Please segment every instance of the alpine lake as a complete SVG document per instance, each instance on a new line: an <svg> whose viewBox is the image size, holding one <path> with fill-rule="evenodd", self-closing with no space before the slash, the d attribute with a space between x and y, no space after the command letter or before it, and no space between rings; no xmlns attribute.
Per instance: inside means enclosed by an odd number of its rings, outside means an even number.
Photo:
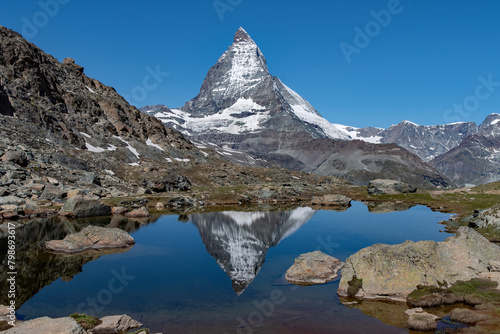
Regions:
<svg viewBox="0 0 500 334"><path fill-rule="evenodd" d="M143 220L124 219L116 217L71 221L59 218L34 220L17 227L17 316L21 321L43 316L64 317L76 312L98 316L126 314L141 322L154 333L408 333L404 312L408 307L405 303L371 300L359 301L340 298L336 293L340 277L326 284L309 286L294 286L284 279L285 272L300 254L320 250L343 261L362 248L378 243L397 244L409 240L444 240L450 236L438 222L448 219L451 215L433 211L425 206L403 207L390 203L366 204L355 202L345 211L319 210L303 207L274 211L262 206L251 212L229 211L190 214L185 216L165 215ZM122 228L131 234L137 243L130 248L72 255L50 253L43 249L43 241L65 238L66 234L76 232L88 224ZM7 273L3 270L0 284L1 290L0 304L6 304ZM6 229L1 228L0 252L3 259L7 253ZM438 327L449 327L445 320L438 323Z"/></svg>

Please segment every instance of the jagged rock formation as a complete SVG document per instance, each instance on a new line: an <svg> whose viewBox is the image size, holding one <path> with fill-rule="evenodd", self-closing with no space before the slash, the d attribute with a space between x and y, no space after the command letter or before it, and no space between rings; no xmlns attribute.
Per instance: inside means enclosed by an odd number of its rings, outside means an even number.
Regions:
<svg viewBox="0 0 500 334"><path fill-rule="evenodd" d="M233 43L209 71L197 96L180 109L171 109L163 105L143 107L141 111L157 117L167 125L177 129L193 139L249 153L254 157L277 163L287 169L304 171L322 175L341 176L357 184L366 184L370 179L384 177L412 183L426 187L450 185L445 178L417 157L394 145L377 145L359 141L350 141L351 137L344 127L332 124L325 119L303 98L269 73L266 60L257 45L241 27L235 34Z"/></svg>
<svg viewBox="0 0 500 334"><path fill-rule="evenodd" d="M405 300L406 296L420 285L449 286L459 280L465 281L487 274L500 272L500 247L490 242L473 229L466 227L460 227L454 237L450 237L445 242L424 241L414 242L410 241L397 245L377 244L363 249L346 259L339 285L338 294L342 296L354 296L362 298L389 298Z"/></svg>
<svg viewBox="0 0 500 334"><path fill-rule="evenodd" d="M17 33L0 26L0 138L0 156L12 152L21 152L26 155L26 161L29 167L22 179L28 179L39 176L51 176L65 183L76 183L90 172L103 183L103 188L111 191L115 188L129 192L140 185L133 173L139 165L155 165L173 171L176 165L197 161L206 161L206 156L175 130L164 127L159 121L140 112L134 107L129 105L114 89L86 76L82 67L69 57L62 63L25 40ZM5 169L1 168L0 177L5 174ZM9 162L4 159L4 167Z"/></svg>
<svg viewBox="0 0 500 334"><path fill-rule="evenodd" d="M467 137L458 146L446 153L432 160L430 164L446 175L452 180L458 184L483 184L500 180L500 114L492 114L486 118L484 122L479 127L477 133Z"/></svg>
<svg viewBox="0 0 500 334"><path fill-rule="evenodd" d="M232 280L233 288L238 295L244 292L257 275L264 263L267 250L276 245L282 240L293 233L310 220L316 212L310 208L298 208L292 211L276 212L219 212L189 215L189 219L197 226L208 253L213 256L219 265Z"/></svg>
<svg viewBox="0 0 500 334"><path fill-rule="evenodd" d="M490 114L479 127L473 122L463 122L432 126L423 126L408 121L404 121L387 129L343 127L343 128L351 137L378 143L394 143L417 155L458 185L471 184L483 184L500 180L500 114Z"/></svg>
<svg viewBox="0 0 500 334"><path fill-rule="evenodd" d="M393 125L387 129L373 128L357 128L347 127L345 128L352 137L378 143L394 143L417 155L425 161L429 161L438 156L447 152L457 146L468 136L474 134L478 131L477 125L473 122L463 122L443 125L427 126L419 125L409 121L403 121L396 125Z"/></svg>

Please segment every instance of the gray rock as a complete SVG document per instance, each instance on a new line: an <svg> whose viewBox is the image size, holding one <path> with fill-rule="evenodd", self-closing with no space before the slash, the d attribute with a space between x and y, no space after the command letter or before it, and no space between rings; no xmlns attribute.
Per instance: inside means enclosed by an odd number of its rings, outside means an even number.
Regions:
<svg viewBox="0 0 500 334"><path fill-rule="evenodd" d="M27 166L29 162L25 152L21 151L7 151L1 158L2 161L13 162L20 166L25 167Z"/></svg>
<svg viewBox="0 0 500 334"><path fill-rule="evenodd" d="M168 206L170 207L177 208L182 208L186 207L195 206L196 203L195 202L192 198L188 197L177 197L172 199L168 202Z"/></svg>
<svg viewBox="0 0 500 334"><path fill-rule="evenodd" d="M18 197L12 196L7 196L5 197L0 197L0 206L7 205L14 205L19 206L25 204L26 200L22 199Z"/></svg>
<svg viewBox="0 0 500 334"><path fill-rule="evenodd" d="M5 178L13 180L26 180L27 176L27 174L25 171L21 170L16 170L12 171L9 171L6 173Z"/></svg>
<svg viewBox="0 0 500 334"><path fill-rule="evenodd" d="M84 184L90 184L101 185L100 181L98 176L93 173L86 173L79 181Z"/></svg>
<svg viewBox="0 0 500 334"><path fill-rule="evenodd" d="M118 215L126 213L128 210L127 208L123 207L112 207L112 213L114 214L118 214Z"/></svg>
<svg viewBox="0 0 500 334"><path fill-rule="evenodd" d="M117 316L107 316L100 319L103 322L90 331L93 334L116 334L123 333L128 330L138 328L142 326L142 324L128 316L129 315L121 315Z"/></svg>
<svg viewBox="0 0 500 334"><path fill-rule="evenodd" d="M343 195L330 194L330 195L317 196L313 196L311 199L311 203L314 205L333 206L349 206L352 200L348 197Z"/></svg>
<svg viewBox="0 0 500 334"><path fill-rule="evenodd" d="M496 229L500 229L500 206L496 206L489 209L476 213L469 221L469 226L473 226L477 227L486 228L488 227Z"/></svg>
<svg viewBox="0 0 500 334"><path fill-rule="evenodd" d="M402 182L391 180L380 179L376 179L369 182L367 190L370 195L393 194L410 193L414 193L418 189L414 186Z"/></svg>
<svg viewBox="0 0 500 334"><path fill-rule="evenodd" d="M402 244L396 245L377 244L363 249L348 258L342 271L342 276L337 293L341 296L355 295L361 298L386 298L402 300L419 285L449 286L459 280L466 281L480 276L484 273L500 272L500 247L492 243L475 231L467 227L460 227L455 236L448 238L445 242L423 241L417 242L407 241Z"/></svg>
<svg viewBox="0 0 500 334"><path fill-rule="evenodd" d="M294 264L286 271L285 279L292 284L301 285L305 285L322 284L330 281L336 278L339 270L343 267L344 263L341 261L331 256L325 254L320 251L315 251L313 252L303 254L296 258Z"/></svg>
<svg viewBox="0 0 500 334"><path fill-rule="evenodd" d="M4 332L4 334L32 334L36 333L53 334L88 334L74 319L68 317L62 318L58 318L54 319L47 317L42 317L20 323Z"/></svg>
<svg viewBox="0 0 500 334"><path fill-rule="evenodd" d="M124 215L127 217L149 217L150 215L150 214L147 208L143 206L143 207L138 208L129 212L126 212Z"/></svg>
<svg viewBox="0 0 500 334"><path fill-rule="evenodd" d="M67 193L60 188L51 183L46 185L44 190L40 197L41 200L48 200L61 199L66 197Z"/></svg>
<svg viewBox="0 0 500 334"><path fill-rule="evenodd" d="M25 204L21 206L22 210L25 212L32 212L40 210L40 207L33 201L29 199L26 199Z"/></svg>
<svg viewBox="0 0 500 334"><path fill-rule="evenodd" d="M63 216L69 216L75 218L91 217L104 216L111 215L112 211L110 206L101 203L100 199L97 197L93 197L82 195L78 195L68 199L68 200L61 209L62 210L58 213Z"/></svg>
<svg viewBox="0 0 500 334"><path fill-rule="evenodd" d="M103 249L127 247L135 243L134 239L126 232L117 228L106 228L95 226L88 226L78 233L68 235L62 240L55 240L46 242L45 247L49 250L59 252L68 252L66 253L80 252L92 249Z"/></svg>

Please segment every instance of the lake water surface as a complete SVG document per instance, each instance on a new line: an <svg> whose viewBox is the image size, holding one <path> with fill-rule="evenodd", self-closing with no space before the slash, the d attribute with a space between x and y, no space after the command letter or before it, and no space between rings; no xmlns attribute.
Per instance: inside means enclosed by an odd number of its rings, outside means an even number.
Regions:
<svg viewBox="0 0 500 334"><path fill-rule="evenodd" d="M39 237L26 251L25 269L26 283L20 282L24 300L18 311L19 317L27 319L43 316L57 317L66 316L76 311L99 316L125 313L142 322L155 333L408 333L408 330L389 325L368 315L373 308L386 308L390 314L391 304L378 303L367 311L343 305L336 294L338 279L328 284L305 287L290 285L283 278L285 272L302 253L318 250L343 260L362 248L378 243L396 244L409 240L432 240L441 241L451 235L439 231L444 228L438 222L449 218L449 214L444 214L419 206L403 211L384 213L371 213L365 204L354 202L352 207L343 212L327 211L315 211L308 207L279 212L221 212L194 214L182 218L172 215L162 216L151 224L129 223L128 228L137 243L130 249L122 253L88 257L47 255L39 246L41 240L49 237ZM54 222L50 232L40 227L35 231L49 235L60 228L59 239L71 230L66 222Z"/></svg>

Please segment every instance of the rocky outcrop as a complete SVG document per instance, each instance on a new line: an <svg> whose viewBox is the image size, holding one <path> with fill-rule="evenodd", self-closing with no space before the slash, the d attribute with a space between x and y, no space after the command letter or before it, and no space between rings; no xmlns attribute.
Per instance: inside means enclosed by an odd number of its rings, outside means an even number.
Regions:
<svg viewBox="0 0 500 334"><path fill-rule="evenodd" d="M468 136L456 147L430 161L431 165L440 171L457 184L475 184L475 185L493 182L500 180L500 175L499 171L500 163L500 132L498 124L500 121L500 114L490 114L479 127L477 132Z"/></svg>
<svg viewBox="0 0 500 334"><path fill-rule="evenodd" d="M78 233L68 235L62 240L55 240L46 242L45 247L49 250L59 252L73 253L93 249L102 249L128 247L136 242L134 240L127 232L117 228L106 228L95 226L88 226Z"/></svg>
<svg viewBox="0 0 500 334"><path fill-rule="evenodd" d="M417 187L405 183L392 180L382 179L378 179L374 180L370 180L367 190L369 195L393 194L409 193L413 193L417 191Z"/></svg>
<svg viewBox="0 0 500 334"><path fill-rule="evenodd" d="M25 152L21 151L7 151L1 158L2 161L6 161L8 162L10 161L22 167L26 167L28 164L28 160L26 155Z"/></svg>
<svg viewBox="0 0 500 334"><path fill-rule="evenodd" d="M141 323L133 319L127 315L120 315L116 316L106 316L100 319L101 324L98 325L90 331L93 334L118 334L123 333L129 330L141 327L142 325Z"/></svg>
<svg viewBox="0 0 500 334"><path fill-rule="evenodd" d="M473 215L469 221L469 226L474 227L487 228L500 229L500 206L498 205L483 211L476 210Z"/></svg>
<svg viewBox="0 0 500 334"><path fill-rule="evenodd" d="M328 195L318 196L313 196L311 199L311 204L315 205L328 206L349 206L352 200L348 197L343 195L339 195L332 194Z"/></svg>
<svg viewBox="0 0 500 334"><path fill-rule="evenodd" d="M483 273L500 272L500 247L492 243L475 231L467 227L460 227L455 236L448 238L445 242L423 241L417 242L407 241L403 244L393 245L377 244L363 249L348 258L343 269L338 291L339 296L354 296L362 298L386 298L406 300L406 296L420 285L448 286L459 280L466 281L478 277Z"/></svg>
<svg viewBox="0 0 500 334"><path fill-rule="evenodd" d="M4 334L31 334L36 333L59 334L87 334L88 332L82 327L73 319L69 317L52 319L48 317L42 317L20 323L4 332Z"/></svg>
<svg viewBox="0 0 500 334"><path fill-rule="evenodd" d="M23 322L17 323L16 326L9 329L1 333L8 334L31 334L35 333L54 334L121 334L133 329L141 327L141 323L131 318L127 315L120 315L116 316L106 316L98 319L98 325L93 328L86 330L75 319L71 317L56 318L44 317L34 319Z"/></svg>
<svg viewBox="0 0 500 334"><path fill-rule="evenodd" d="M15 32L0 25L0 139L0 171L7 162L23 171L13 170L17 176L26 179L46 176L58 178L62 184L79 184L95 188L99 187L102 192L123 191L130 193L138 185L137 172L147 166L155 166L156 172L142 175L147 181L168 178L171 174L185 178L176 168L207 161L206 155L201 152L178 132L165 126L159 121L142 113L131 105L112 88L84 74L84 69L69 58L61 62L47 54ZM63 198L46 193L45 199L50 200ZM187 183L184 179L179 187L185 189Z"/></svg>
<svg viewBox="0 0 500 334"><path fill-rule="evenodd" d="M93 197L82 195L78 195L69 199L60 210L59 215L64 216L68 216L74 218L93 217L110 215L112 212L111 207L102 203L98 197Z"/></svg>
<svg viewBox="0 0 500 334"><path fill-rule="evenodd" d="M322 284L330 281L336 278L339 270L343 267L344 263L341 261L331 256L325 254L320 251L316 251L303 254L296 258L294 263L287 271L285 275L285 279L292 284L301 285L307 285Z"/></svg>
<svg viewBox="0 0 500 334"><path fill-rule="evenodd" d="M140 207L142 208L138 208L124 214L127 217L134 217L138 218L143 217L148 217L151 215L146 207Z"/></svg>

